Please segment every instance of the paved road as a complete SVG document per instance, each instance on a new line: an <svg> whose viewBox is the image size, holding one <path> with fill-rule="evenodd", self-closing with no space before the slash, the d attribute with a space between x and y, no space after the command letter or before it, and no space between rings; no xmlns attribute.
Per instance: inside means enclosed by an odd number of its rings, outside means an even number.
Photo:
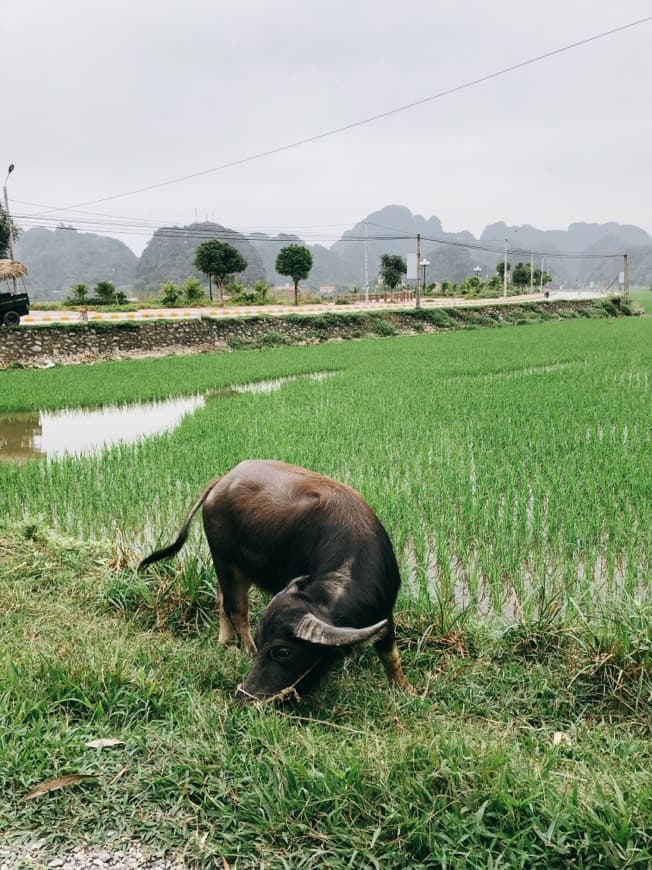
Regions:
<svg viewBox="0 0 652 870"><path fill-rule="evenodd" d="M216 318L244 317L257 315L318 314L329 312L343 313L366 311L397 311L414 309L415 301L404 301L398 302L380 301L367 303L361 302L348 305L337 305L332 303L292 306L273 305L269 306L224 307L149 309L127 312L88 312L88 322L105 321L168 319L177 320L207 317ZM536 293L502 298L481 299L439 298L422 300L422 308L511 304L527 301L538 301L544 299L543 294ZM34 311L20 319L23 325L45 325L53 323L73 323L82 321L82 313L78 310L60 311ZM549 299L561 299L596 298L602 295L596 291L552 291Z"/></svg>

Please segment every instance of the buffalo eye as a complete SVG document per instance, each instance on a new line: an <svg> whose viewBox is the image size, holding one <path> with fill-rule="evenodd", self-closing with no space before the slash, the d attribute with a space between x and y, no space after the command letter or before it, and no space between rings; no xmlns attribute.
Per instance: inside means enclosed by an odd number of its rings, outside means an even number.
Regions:
<svg viewBox="0 0 652 870"><path fill-rule="evenodd" d="M270 656L275 660L281 662L286 661L291 657L291 652L289 648L285 646L274 646L270 651Z"/></svg>

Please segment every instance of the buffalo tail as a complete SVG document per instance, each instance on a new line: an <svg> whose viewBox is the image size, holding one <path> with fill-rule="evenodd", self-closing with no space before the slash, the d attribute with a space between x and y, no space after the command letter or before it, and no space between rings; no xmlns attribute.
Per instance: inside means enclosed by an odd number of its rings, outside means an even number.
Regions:
<svg viewBox="0 0 652 870"><path fill-rule="evenodd" d="M190 525L196 513L202 505L214 487L221 478L216 478L204 489L188 512L177 537L173 543L166 547L159 550L155 551L141 561L138 567L138 571L141 571L150 565L160 560L172 557L180 551L184 545L187 539Z"/></svg>

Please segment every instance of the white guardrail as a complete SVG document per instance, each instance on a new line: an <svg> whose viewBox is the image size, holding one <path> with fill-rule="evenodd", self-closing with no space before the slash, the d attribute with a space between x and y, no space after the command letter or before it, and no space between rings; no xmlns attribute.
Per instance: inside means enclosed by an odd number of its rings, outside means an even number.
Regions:
<svg viewBox="0 0 652 870"><path fill-rule="evenodd" d="M23 325L46 325L54 323L106 322L129 321L200 319L204 317L220 319L261 315L316 314L329 312L342 313L387 310L411 310L415 308L415 302L380 300L367 303L361 302L344 305L337 305L333 303L294 306L290 305L227 307L210 306L201 308L148 309L124 312L106 312L90 311L85 314L78 310L56 311L34 311L20 319ZM539 301L545 297L542 293L482 299L441 298L420 300L424 309L439 307L511 304L527 301ZM550 298L560 298L563 294L551 293ZM587 298L583 293L581 298Z"/></svg>

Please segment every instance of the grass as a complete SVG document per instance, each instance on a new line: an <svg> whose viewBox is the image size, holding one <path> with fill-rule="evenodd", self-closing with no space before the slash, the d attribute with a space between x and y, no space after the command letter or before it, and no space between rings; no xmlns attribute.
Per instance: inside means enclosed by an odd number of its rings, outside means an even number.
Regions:
<svg viewBox="0 0 652 870"><path fill-rule="evenodd" d="M418 693L414 696L393 695L369 649L350 661L313 697L294 709L234 709L229 698L249 665L238 649L217 650L215 624L198 629L164 621L155 629L113 601L116 576L129 577L129 568L117 568L111 547L77 546L41 529L3 529L0 541L4 569L0 589L4 646L0 692L0 825L7 843L38 836L53 850L79 841L123 845L135 836L153 848L183 854L189 863L224 859L237 866L379 866L383 867L482 866L647 866L652 802L649 726L646 711L624 709L595 673L586 670L594 655L573 636L547 650L524 649L514 636L467 625L454 643L443 643L424 616L404 616L400 638L406 670ZM76 773L94 778L30 801L23 796L41 780ZM99 737L124 741L112 748L94 749L85 744ZM651 601L643 615L650 627Z"/></svg>
<svg viewBox="0 0 652 870"><path fill-rule="evenodd" d="M492 330L29 372L0 372L0 408L32 408L151 398L327 369L339 373L321 383L299 378L273 393L238 395L211 403L167 435L93 457L0 467L0 836L19 853L21 843L42 837L46 851L86 841L119 846L136 839L201 865L319 867L647 867L652 859L652 741L652 595L649 582L649 417L650 319L534 324L523 330ZM234 709L230 698L250 665L237 648L217 649L212 573L197 532L180 561L142 578L133 571L139 552L171 537L194 494L208 478L246 456L274 456L314 467L355 485L375 507L394 540L405 580L397 611L403 666L417 693L408 697L390 692L371 649L363 649L295 708ZM23 796L42 781L68 774L94 777L28 801ZM86 746L90 740L112 737L123 743L102 750Z"/></svg>
<svg viewBox="0 0 652 870"><path fill-rule="evenodd" d="M647 315L652 314L652 291L649 289L637 289L630 291L631 300L640 304Z"/></svg>

